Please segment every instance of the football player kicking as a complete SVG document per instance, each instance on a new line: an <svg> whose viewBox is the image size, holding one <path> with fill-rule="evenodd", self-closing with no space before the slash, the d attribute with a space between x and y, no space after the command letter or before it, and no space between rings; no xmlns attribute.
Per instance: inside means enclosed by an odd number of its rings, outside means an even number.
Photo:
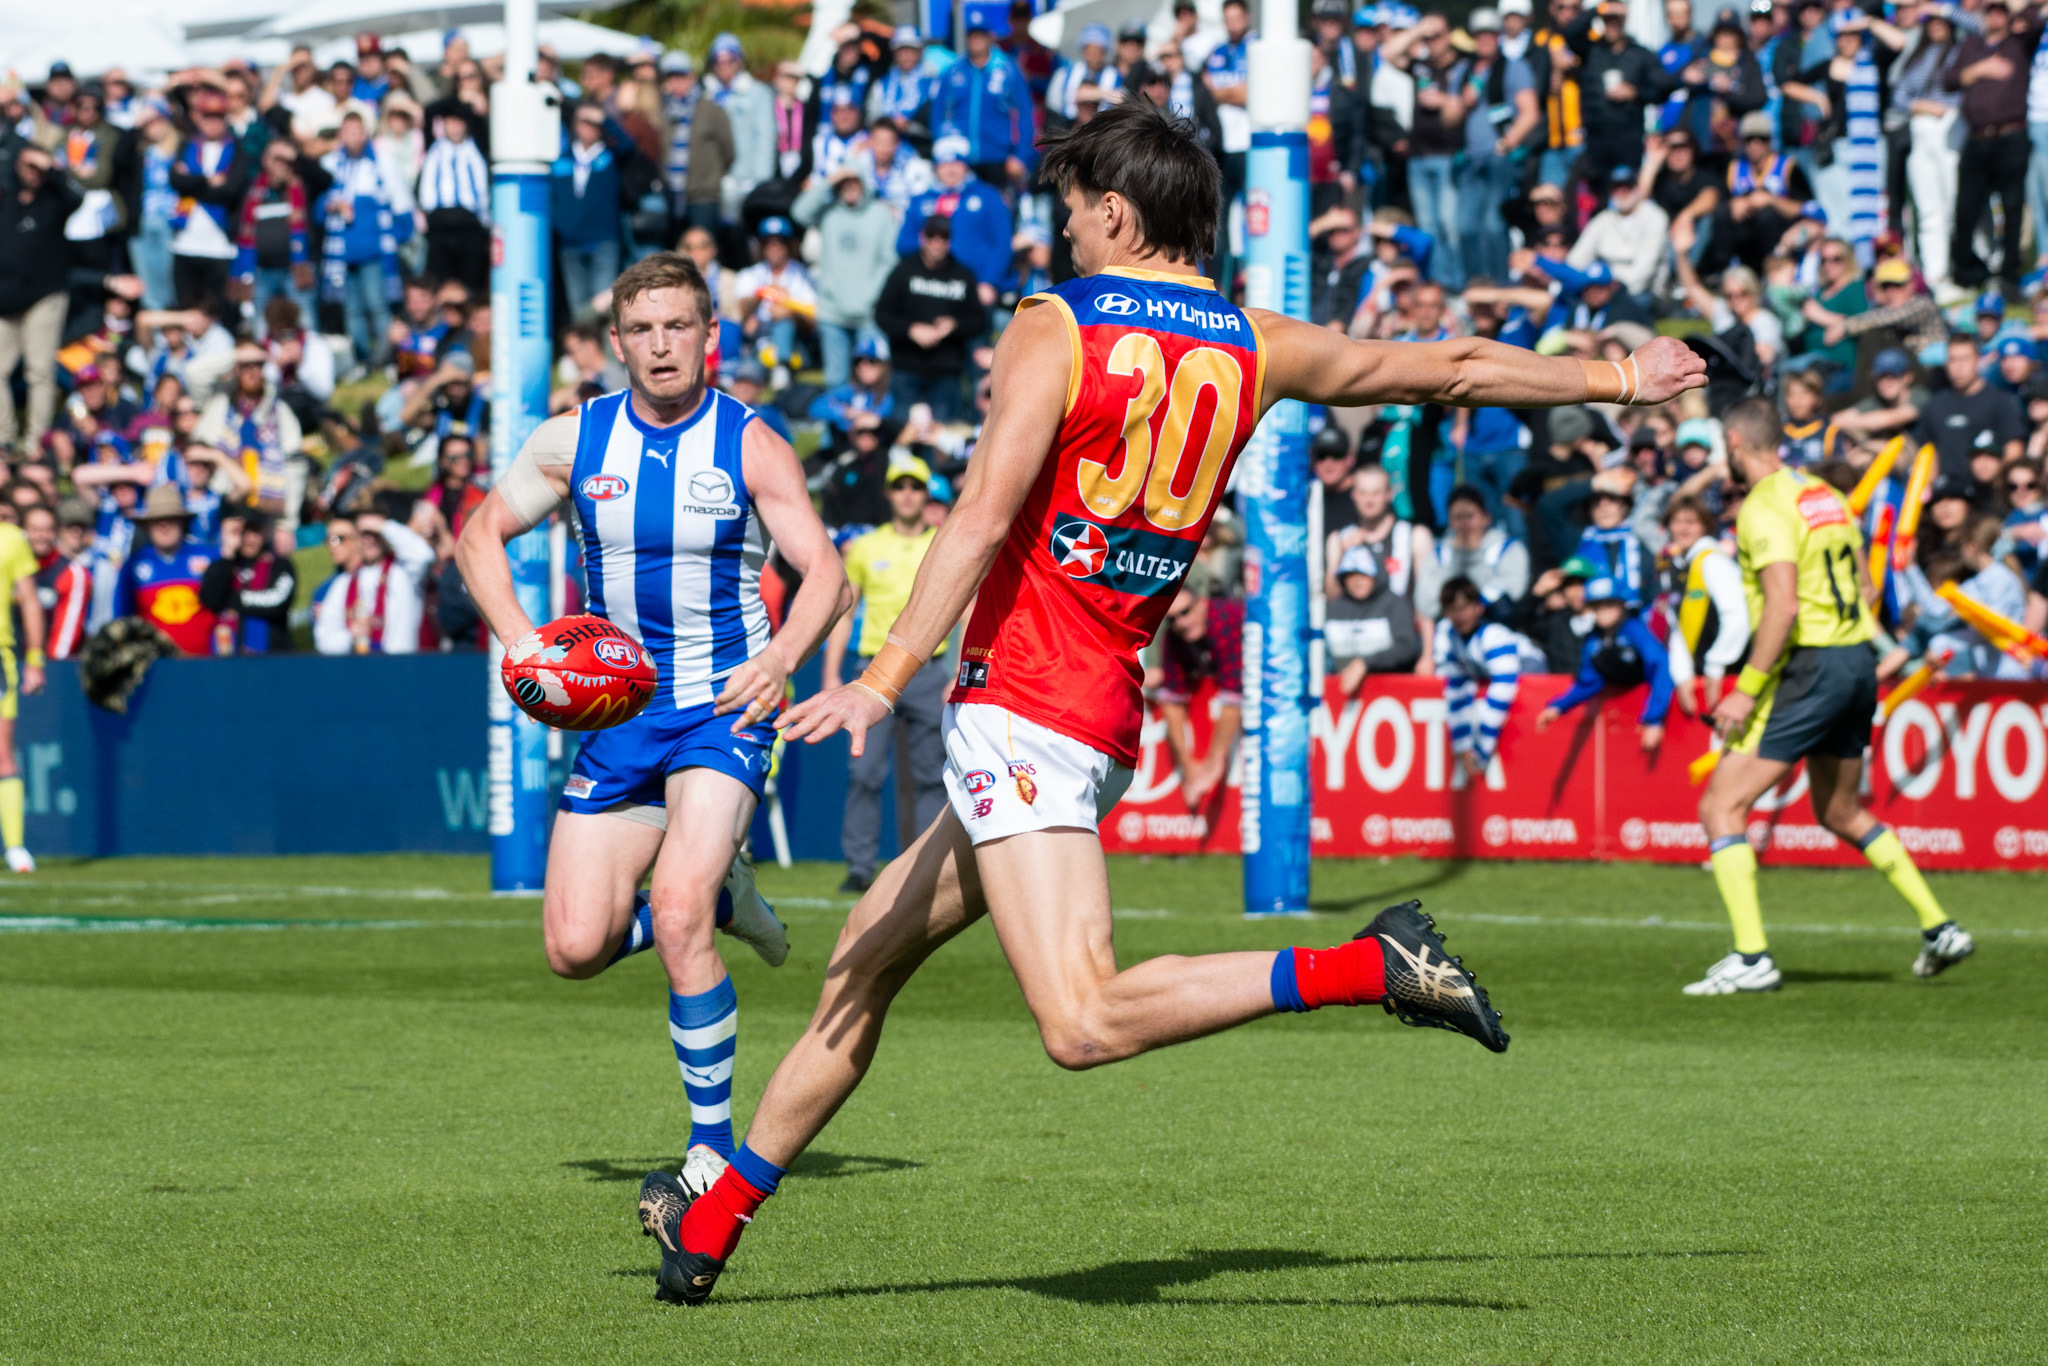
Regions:
<svg viewBox="0 0 2048 1366"><path fill-rule="evenodd" d="M773 967L788 956L785 929L758 894L742 848L769 769L775 715L789 675L815 650L851 599L842 565L813 507L792 448L743 404L706 387L704 353L714 318L704 278L688 259L661 252L630 266L613 284L611 341L629 375L629 389L595 398L540 425L464 529L456 554L478 609L515 661L545 646L514 596L505 544L571 501L583 538L590 610L645 645L660 671L655 697L634 720L588 735L562 797L548 856L543 928L549 966L562 977L587 978L650 946L658 951L669 981L669 1030L689 1101L692 1128L681 1180L692 1190L707 1187L732 1151L731 1092L737 1029L737 998L713 940L714 926L747 943ZM772 638L757 582L770 538L802 578L782 631Z"/></svg>
<svg viewBox="0 0 2048 1366"><path fill-rule="evenodd" d="M1356 938L1333 948L1155 958L1119 972L1113 949L1110 887L1096 825L1133 779L1141 716L1139 651L1159 626L1199 546L1237 457L1266 408L1283 398L1347 405L1387 402L1519 407L1618 401L1662 402L1705 382L1703 364L1676 339L1658 339L1622 363L1550 358L1478 338L1431 343L1355 343L1330 330L1232 306L1192 265L1214 245L1221 204L1220 172L1188 124L1134 99L1050 141L1043 170L1065 197L1078 278L1028 300L998 342L989 414L956 510L938 533L886 645L860 680L797 705L781 722L785 736L815 741L845 729L857 747L972 600L976 602L945 723L947 810L876 880L843 927L814 1020L773 1075L742 1148L709 1192L696 1199L663 1172L642 1184L641 1221L661 1241L660 1296L695 1304L707 1298L747 1222L863 1077L892 997L933 950L987 913L1054 1062L1071 1069L1094 1067L1282 1011L1380 1003L1407 1023L1455 1029L1497 1052L1508 1046L1498 1015L1413 901L1383 912Z"/></svg>
<svg viewBox="0 0 2048 1366"><path fill-rule="evenodd" d="M1746 836L1750 808L1804 758L1815 816L1837 837L1855 846L1915 910L1923 931L1922 947L1912 971L1931 978L1975 952L1974 940L1944 912L1896 835L1863 806L1859 794L1877 699L1875 632L1869 602L1875 597L1855 517L1832 486L1781 462L1779 416L1768 399L1753 398L1734 405L1723 419L1732 471L1748 490L1737 520L1738 557L1754 629L1747 663L1710 718L1727 743L1698 809L1710 843L1710 863L1734 929L1734 949L1682 992L1699 997L1776 990L1782 979L1765 939L1757 887L1757 858Z"/></svg>

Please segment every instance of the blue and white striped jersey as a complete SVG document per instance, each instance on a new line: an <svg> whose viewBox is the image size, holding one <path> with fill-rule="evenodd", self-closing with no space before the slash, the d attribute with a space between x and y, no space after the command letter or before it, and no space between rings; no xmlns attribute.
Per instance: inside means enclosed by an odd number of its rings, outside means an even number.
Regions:
<svg viewBox="0 0 2048 1366"><path fill-rule="evenodd" d="M1485 622L1469 637L1461 636L1446 616L1437 620L1433 655L1438 676L1443 680L1453 754L1473 753L1481 763L1489 763L1495 753L1504 724L1518 692L1520 674L1525 671L1540 672L1544 666L1540 652L1526 637L1499 623Z"/></svg>
<svg viewBox="0 0 2048 1366"><path fill-rule="evenodd" d="M693 416L668 427L652 427L633 412L625 390L588 400L580 410L570 491L583 537L589 608L642 642L657 662L661 682L654 705L666 698L678 710L714 701L726 675L766 646L771 629L758 584L768 542L746 486L741 457L741 435L757 414L739 401L713 390Z"/></svg>

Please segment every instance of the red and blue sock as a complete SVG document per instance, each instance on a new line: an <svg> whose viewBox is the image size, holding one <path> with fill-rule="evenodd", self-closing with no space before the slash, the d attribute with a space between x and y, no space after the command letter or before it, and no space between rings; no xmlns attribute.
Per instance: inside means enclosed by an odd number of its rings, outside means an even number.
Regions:
<svg viewBox="0 0 2048 1366"><path fill-rule="evenodd" d="M679 1240L684 1251L715 1257L722 1261L730 1257L743 1231L761 1205L775 1191L786 1172L743 1144L733 1156L727 1169L705 1194L692 1203L681 1221Z"/></svg>
<svg viewBox="0 0 2048 1366"><path fill-rule="evenodd" d="M1332 1005L1365 1005L1381 1003L1385 996L1384 950L1376 937L1366 937L1325 949L1291 948L1276 955L1270 982L1275 1011L1301 1013Z"/></svg>

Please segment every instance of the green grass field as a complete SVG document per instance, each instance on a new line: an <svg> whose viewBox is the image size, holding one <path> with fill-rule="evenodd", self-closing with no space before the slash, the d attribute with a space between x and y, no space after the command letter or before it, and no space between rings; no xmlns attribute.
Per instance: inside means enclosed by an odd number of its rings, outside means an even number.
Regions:
<svg viewBox="0 0 2048 1366"><path fill-rule="evenodd" d="M1911 978L1911 916L1872 873L1766 872L1763 889L1788 987L1772 997L1692 1001L1677 992L1726 945L1710 879L1692 868L1319 862L1315 922L1243 922L1233 861L1116 863L1121 959L1346 938L1380 903L1420 894L1491 989L1515 1037L1506 1057L1363 1010L1279 1019L1084 1075L1049 1065L985 925L940 953L900 1001L871 1078L765 1209L706 1310L658 1306L632 1206L642 1172L678 1160L687 1117L651 955L583 984L546 973L534 902L490 900L479 859L126 860L61 868L1 885L0 1016L0 1361L1101 1361L2020 1361L2048 1354L2048 992L2043 880L2001 875L1936 877L1936 891L1980 937L1979 956L1933 984ZM737 1098L743 1116L808 1012L845 902L831 893L841 870L816 865L762 874L792 925L793 958L779 973L731 951L742 1008Z"/></svg>

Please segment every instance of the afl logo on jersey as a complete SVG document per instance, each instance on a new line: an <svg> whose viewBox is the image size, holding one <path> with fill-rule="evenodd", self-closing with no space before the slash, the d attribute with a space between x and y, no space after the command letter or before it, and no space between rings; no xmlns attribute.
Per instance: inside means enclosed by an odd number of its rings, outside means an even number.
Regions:
<svg viewBox="0 0 2048 1366"><path fill-rule="evenodd" d="M974 770L965 775L964 784L971 795L977 795L992 788L996 781L994 774L986 770Z"/></svg>
<svg viewBox="0 0 2048 1366"><path fill-rule="evenodd" d="M1141 307L1139 301L1131 296L1120 294L1106 294L1095 301L1095 311L1115 316L1129 316L1137 313Z"/></svg>
<svg viewBox="0 0 2048 1366"><path fill-rule="evenodd" d="M631 669L637 666L639 659L639 650L628 641L614 637L600 639L594 643L592 649L597 658L607 664L620 669Z"/></svg>
<svg viewBox="0 0 2048 1366"><path fill-rule="evenodd" d="M1054 559L1064 573L1073 578L1089 578L1101 572L1108 552L1108 545L1102 529L1093 523L1082 521L1067 521L1057 526L1051 535L1050 546Z"/></svg>
<svg viewBox="0 0 2048 1366"><path fill-rule="evenodd" d="M581 486L581 495L594 502L610 501L625 495L629 489L628 481L619 475L602 473L589 476Z"/></svg>

